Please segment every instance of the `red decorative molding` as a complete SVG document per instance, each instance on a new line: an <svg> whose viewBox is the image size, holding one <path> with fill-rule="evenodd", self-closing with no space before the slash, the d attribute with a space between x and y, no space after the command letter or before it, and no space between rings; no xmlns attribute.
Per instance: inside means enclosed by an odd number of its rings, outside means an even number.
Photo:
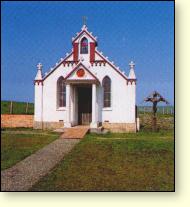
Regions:
<svg viewBox="0 0 190 207"><path fill-rule="evenodd" d="M85 75L85 71L81 68L77 71L77 76L79 77L83 77Z"/></svg>
<svg viewBox="0 0 190 207"><path fill-rule="evenodd" d="M43 84L43 80L34 80L34 85L37 85L35 84L40 85L40 82L42 86Z"/></svg>
<svg viewBox="0 0 190 207"><path fill-rule="evenodd" d="M64 61L62 62L63 66L67 65L68 66L72 65L72 67L75 63L75 65L78 64L78 61Z"/></svg>
<svg viewBox="0 0 190 207"><path fill-rule="evenodd" d="M67 83L76 84L99 84L101 83L97 80L93 79L73 79L69 80L67 80L65 81L66 85Z"/></svg>
<svg viewBox="0 0 190 207"><path fill-rule="evenodd" d="M131 86L133 82L136 84L137 79L127 79L127 86L130 82Z"/></svg>
<svg viewBox="0 0 190 207"><path fill-rule="evenodd" d="M87 69L89 68L87 68L81 63L77 65L65 78L66 81L71 75L71 74L79 68L84 68L91 76L92 74L92 78L93 76L95 80L99 83L99 81L97 77L89 70Z"/></svg>
<svg viewBox="0 0 190 207"><path fill-rule="evenodd" d="M106 61L102 60L96 60L92 62L91 61L91 66L97 66L100 65L98 66L104 65L105 66L106 65Z"/></svg>
<svg viewBox="0 0 190 207"><path fill-rule="evenodd" d="M73 46L73 59L75 62L78 61L78 51L79 43L74 43Z"/></svg>
<svg viewBox="0 0 190 207"><path fill-rule="evenodd" d="M95 43L94 42L90 42L90 62L94 62L95 58Z"/></svg>

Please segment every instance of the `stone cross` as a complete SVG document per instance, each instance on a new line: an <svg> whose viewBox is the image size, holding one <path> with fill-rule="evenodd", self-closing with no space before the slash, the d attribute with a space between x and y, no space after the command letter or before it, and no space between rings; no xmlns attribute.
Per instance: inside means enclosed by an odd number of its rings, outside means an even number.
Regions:
<svg viewBox="0 0 190 207"><path fill-rule="evenodd" d="M152 110L153 114L152 121L152 127L153 131L156 131L157 129L157 120L156 116L157 108L157 104L160 102L166 102L164 103L169 104L169 102L164 98L156 91L153 92L153 93L148 96L148 97L143 100L147 102L152 102L153 105Z"/></svg>
<svg viewBox="0 0 190 207"><path fill-rule="evenodd" d="M132 60L129 64L130 68L133 69L135 65L135 64Z"/></svg>
<svg viewBox="0 0 190 207"><path fill-rule="evenodd" d="M39 62L37 66L38 70L42 70L42 64L40 63Z"/></svg>

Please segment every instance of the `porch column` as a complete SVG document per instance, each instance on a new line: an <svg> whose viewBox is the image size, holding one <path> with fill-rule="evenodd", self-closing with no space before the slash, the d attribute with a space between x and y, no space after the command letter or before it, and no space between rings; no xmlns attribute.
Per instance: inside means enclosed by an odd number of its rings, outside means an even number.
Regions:
<svg viewBox="0 0 190 207"><path fill-rule="evenodd" d="M71 127L71 88L70 84L66 84L66 118L65 127Z"/></svg>
<svg viewBox="0 0 190 207"><path fill-rule="evenodd" d="M92 121L90 125L90 128L97 128L98 125L97 122L96 107L96 101L97 103L96 97L97 95L96 92L97 94L96 90L97 92L96 84L92 84Z"/></svg>
<svg viewBox="0 0 190 207"><path fill-rule="evenodd" d="M70 120L72 127L74 125L75 119L74 115L75 113L74 101L74 97L75 93L73 92L75 92L74 87L73 85L69 86L71 87L70 90L71 101L70 106L71 106L70 109L70 115L71 113L70 118L71 116Z"/></svg>

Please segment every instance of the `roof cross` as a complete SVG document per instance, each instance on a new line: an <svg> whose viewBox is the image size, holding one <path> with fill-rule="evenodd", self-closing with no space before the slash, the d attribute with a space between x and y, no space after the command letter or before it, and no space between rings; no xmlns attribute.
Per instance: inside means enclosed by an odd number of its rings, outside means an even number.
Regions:
<svg viewBox="0 0 190 207"><path fill-rule="evenodd" d="M129 65L131 69L134 68L135 64L132 60L129 64Z"/></svg>
<svg viewBox="0 0 190 207"><path fill-rule="evenodd" d="M39 62L37 66L38 70L41 70L42 68L42 64L40 63Z"/></svg>
<svg viewBox="0 0 190 207"><path fill-rule="evenodd" d="M83 23L83 25L86 25L87 17L85 16L82 17Z"/></svg>

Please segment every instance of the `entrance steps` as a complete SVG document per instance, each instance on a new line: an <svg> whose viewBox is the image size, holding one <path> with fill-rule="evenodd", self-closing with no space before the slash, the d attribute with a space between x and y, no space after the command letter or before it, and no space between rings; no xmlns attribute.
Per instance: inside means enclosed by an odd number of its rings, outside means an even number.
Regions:
<svg viewBox="0 0 190 207"><path fill-rule="evenodd" d="M89 130L89 126L74 126L76 127L68 128L63 128L63 132L60 136L60 138L69 139L82 139L86 134Z"/></svg>
<svg viewBox="0 0 190 207"><path fill-rule="evenodd" d="M101 134L105 134L109 132L106 128L105 130L103 126L99 126L98 128L92 128L89 130L91 134L92 133Z"/></svg>

